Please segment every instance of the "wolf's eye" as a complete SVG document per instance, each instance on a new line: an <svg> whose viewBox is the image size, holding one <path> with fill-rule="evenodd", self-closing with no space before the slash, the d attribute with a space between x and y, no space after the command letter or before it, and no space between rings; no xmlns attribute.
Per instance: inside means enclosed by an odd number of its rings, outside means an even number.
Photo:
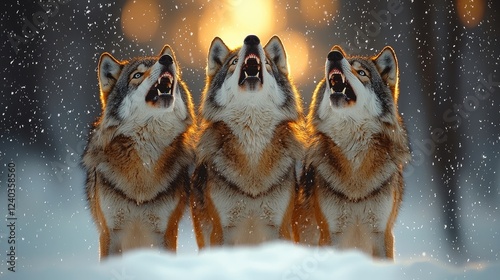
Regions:
<svg viewBox="0 0 500 280"><path fill-rule="evenodd" d="M138 79L142 77L144 73L140 72L138 72L133 75L133 79Z"/></svg>
<svg viewBox="0 0 500 280"><path fill-rule="evenodd" d="M367 76L364 70L358 70L357 73L361 76Z"/></svg>
<svg viewBox="0 0 500 280"><path fill-rule="evenodd" d="M231 64L234 65L236 65L238 61L238 58L235 58L232 62Z"/></svg>

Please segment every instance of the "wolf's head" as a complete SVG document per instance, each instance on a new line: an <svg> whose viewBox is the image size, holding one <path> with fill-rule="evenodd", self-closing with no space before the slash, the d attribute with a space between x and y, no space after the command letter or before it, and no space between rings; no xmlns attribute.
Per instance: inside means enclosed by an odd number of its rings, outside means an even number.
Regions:
<svg viewBox="0 0 500 280"><path fill-rule="evenodd" d="M334 46L327 55L325 67L325 78L316 90L313 99L312 113L321 119L334 118L347 118L355 120L377 118L387 122L393 122L397 112L398 84L398 68L397 59L393 49L387 45L378 55L371 57L348 57L340 46Z"/></svg>
<svg viewBox="0 0 500 280"><path fill-rule="evenodd" d="M289 77L286 53L281 40L276 36L272 37L267 44L263 47L258 36L250 35L245 38L242 46L232 50L228 48L220 38L216 37L212 42L208 55L207 70L207 80L201 110L205 113L205 117L210 118L218 109L241 105L246 107L257 106L272 106L283 109L291 118L296 118L300 105L297 101L298 97L295 89L291 83Z"/></svg>
<svg viewBox="0 0 500 280"><path fill-rule="evenodd" d="M192 110L191 97L185 86L180 79L180 71L173 50L166 44L157 57L145 57L135 58L129 61L119 61L108 53L103 53L100 58L98 69L98 75L100 91L100 97L103 109L103 118L111 125L122 120L132 120L138 124L145 123L154 118L163 118L172 113L178 118L182 120L192 117Z"/></svg>

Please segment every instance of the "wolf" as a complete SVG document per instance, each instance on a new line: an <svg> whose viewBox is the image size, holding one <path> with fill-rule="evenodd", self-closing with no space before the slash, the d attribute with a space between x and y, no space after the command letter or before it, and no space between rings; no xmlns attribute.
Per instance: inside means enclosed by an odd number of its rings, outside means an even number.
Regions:
<svg viewBox="0 0 500 280"><path fill-rule="evenodd" d="M290 77L285 49L279 37L273 36L263 48L257 35L250 35L245 38L242 46L235 49L229 49L219 37L214 38L209 49L206 73L206 83L202 96L199 115L200 125L199 139L196 148L196 162L192 182L191 210L197 242L200 249L210 246L250 245L277 239L292 240L291 221L296 192L304 154L305 124L300 97Z"/></svg>
<svg viewBox="0 0 500 280"><path fill-rule="evenodd" d="M196 126L193 101L187 85L182 81L180 69L172 48L166 44L157 57L141 57L121 62L108 53L100 55L98 67L98 77L102 107L102 114L91 130L88 142L83 155L82 164L86 174L86 193L90 211L99 231L99 254L101 259L112 254L119 254L126 250L138 247L153 247L176 251L178 223L188 206L190 173L194 167L194 147L193 138L196 132Z"/></svg>
<svg viewBox="0 0 500 280"><path fill-rule="evenodd" d="M334 46L327 55L325 67L325 78L321 80L314 91L307 118L307 129L310 136L294 216L293 231L299 243L331 245L341 248L357 248L375 257L394 259L394 237L392 231L402 200L404 188L403 169L410 158L407 133L397 107L399 91L399 75L397 59L394 51L389 45L374 57L355 57L347 56L340 46Z"/></svg>

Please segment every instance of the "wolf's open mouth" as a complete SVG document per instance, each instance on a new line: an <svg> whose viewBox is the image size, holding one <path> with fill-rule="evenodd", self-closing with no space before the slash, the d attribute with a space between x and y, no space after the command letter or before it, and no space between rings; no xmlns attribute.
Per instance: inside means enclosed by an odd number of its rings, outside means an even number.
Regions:
<svg viewBox="0 0 500 280"><path fill-rule="evenodd" d="M255 54L251 53L246 56L246 57L242 67L239 79L239 85L243 85L246 81L255 82L259 81L263 84L261 61L259 57Z"/></svg>
<svg viewBox="0 0 500 280"><path fill-rule="evenodd" d="M146 97L146 102L150 102L155 103L160 99L165 99L167 105L173 97L173 93L174 81L173 74L167 71L160 76L157 81L150 89Z"/></svg>
<svg viewBox="0 0 500 280"><path fill-rule="evenodd" d="M356 96L352 88L349 83L346 79L345 75L337 68L333 68L329 73L329 83L331 94L331 98L343 98L346 102L352 101L356 101Z"/></svg>

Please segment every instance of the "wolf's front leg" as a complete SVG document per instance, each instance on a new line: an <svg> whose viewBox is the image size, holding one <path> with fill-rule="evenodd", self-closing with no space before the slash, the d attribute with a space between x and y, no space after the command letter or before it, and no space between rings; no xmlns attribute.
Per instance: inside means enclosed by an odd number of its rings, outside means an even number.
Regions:
<svg viewBox="0 0 500 280"><path fill-rule="evenodd" d="M197 243L199 249L202 249L207 246L210 246L210 233L212 228L212 224L208 215L201 202L192 197L190 205L193 225L194 230Z"/></svg>
<svg viewBox="0 0 500 280"><path fill-rule="evenodd" d="M190 199L190 206L194 229L197 242L199 249L201 249L207 246L221 245L223 240L223 234L220 219L212 201L207 184L208 176L206 164L201 164L194 169Z"/></svg>
<svg viewBox="0 0 500 280"><path fill-rule="evenodd" d="M100 233L99 242L99 255L101 261L109 255L110 240L110 237L109 232L105 231L107 232L102 232Z"/></svg>
<svg viewBox="0 0 500 280"><path fill-rule="evenodd" d="M387 255L386 249L385 236L385 232L381 231L383 232L373 232L371 235L372 249L372 253L373 257L380 258L390 258Z"/></svg>
<svg viewBox="0 0 500 280"><path fill-rule="evenodd" d="M385 235L385 257L389 259L394 259L394 236L392 232L392 230L386 230Z"/></svg>
<svg viewBox="0 0 500 280"><path fill-rule="evenodd" d="M176 252L177 246L178 233L179 223L186 209L187 205L187 199L186 195L183 191L179 191L182 193L179 196L180 198L178 203L168 220L167 226L164 235L163 239L164 244L163 244L166 249L171 251Z"/></svg>

